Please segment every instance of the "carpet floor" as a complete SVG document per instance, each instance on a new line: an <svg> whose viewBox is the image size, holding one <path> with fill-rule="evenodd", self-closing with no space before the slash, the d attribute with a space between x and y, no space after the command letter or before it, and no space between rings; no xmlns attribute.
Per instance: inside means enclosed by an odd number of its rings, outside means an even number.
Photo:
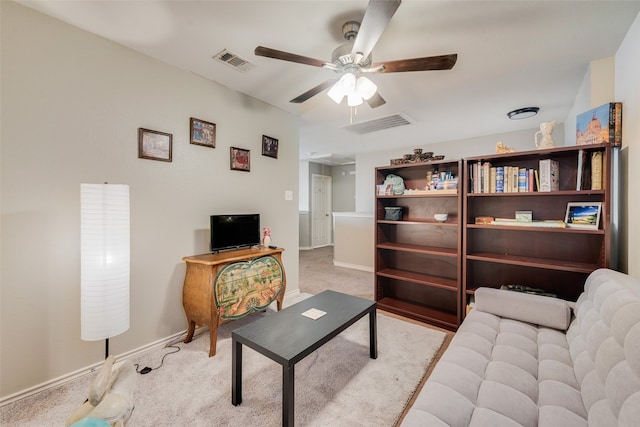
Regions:
<svg viewBox="0 0 640 427"><path fill-rule="evenodd" d="M368 346L368 320L363 318L296 366L295 406L296 426L344 426L393 427L404 414L407 404L413 400L416 389L421 387L433 366L452 337L450 333L390 314L378 312L378 359L370 360ZM243 404L235 408L231 403L231 329L253 321L267 311L219 327L218 355L208 358L209 332L203 328L190 344L178 343L179 353L167 355L161 368L146 375L139 375L135 396L136 407L129 421L128 426L264 426L281 426L281 367L250 349L244 348ZM0 407L0 425L17 427L64 426L67 418L86 398L89 384L94 373ZM373 273L333 266L333 247L326 247L300 252L299 288L301 293L314 294L329 289L373 300ZM175 349L149 350L132 361L142 366L158 367L166 354ZM294 303L305 294L285 299L285 306Z"/></svg>
<svg viewBox="0 0 640 427"><path fill-rule="evenodd" d="M316 294L328 289L367 299L373 300L374 295L374 276L372 272L363 271L341 267L337 267L333 265L333 246L329 246L308 250L300 250L299 255L299 286L300 292L312 294Z"/></svg>
<svg viewBox="0 0 640 427"><path fill-rule="evenodd" d="M369 359L368 316L362 319L296 365L295 399L295 417L297 426L393 426L418 387L445 338L446 333L378 313L378 359ZM212 359L208 357L208 330L201 333L189 344L179 343L180 351L167 356L162 367L148 374L139 376L135 394L135 409L129 421L129 426L281 426L281 401L282 373L280 365L248 348L243 349L243 403L235 408L231 403L231 332L234 328L255 320L259 317L273 315L271 310L223 325L219 329L217 353ZM10 426L63 426L68 416L85 400L91 374L50 390L18 401L0 408L0 424ZM133 361L141 366L158 367L164 354L174 350L166 348L147 352Z"/></svg>

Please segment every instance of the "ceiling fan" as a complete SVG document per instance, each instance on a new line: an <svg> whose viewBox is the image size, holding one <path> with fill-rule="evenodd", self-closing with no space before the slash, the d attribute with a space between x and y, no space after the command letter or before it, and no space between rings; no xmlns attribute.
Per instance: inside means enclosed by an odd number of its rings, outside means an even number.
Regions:
<svg viewBox="0 0 640 427"><path fill-rule="evenodd" d="M457 54L436 56L372 63L371 52L402 1L400 0L370 0L361 23L354 21L346 22L342 28L343 35L347 42L334 50L330 63L321 60L260 46L255 49L255 55L335 70L338 76L320 84L291 100L292 103L301 103L329 88L328 94L338 105L346 97L349 106L357 106L366 101L373 109L387 103L378 92L375 84L363 74L373 73L387 73L436 70L450 70L457 62Z"/></svg>

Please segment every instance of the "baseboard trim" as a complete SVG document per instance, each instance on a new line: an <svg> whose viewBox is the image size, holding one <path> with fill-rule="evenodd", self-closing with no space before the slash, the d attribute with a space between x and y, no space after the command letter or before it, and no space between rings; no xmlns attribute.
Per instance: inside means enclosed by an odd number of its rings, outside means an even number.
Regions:
<svg viewBox="0 0 640 427"><path fill-rule="evenodd" d="M36 385L10 395L4 397L0 397L0 406L3 406L38 393L63 384L94 372L104 364L104 360L91 365ZM187 332L187 329L132 350L115 356L116 360L120 361L134 358L147 351L168 346L182 341ZM207 325L196 328L194 335L196 336L208 330ZM292 296L300 294L299 288L285 293L285 297Z"/></svg>
<svg viewBox="0 0 640 427"><path fill-rule="evenodd" d="M341 262L334 259L333 261L333 265L339 267L347 268L368 272L373 272L373 267L348 263Z"/></svg>
<svg viewBox="0 0 640 427"><path fill-rule="evenodd" d="M96 363L72 372L34 386L7 396L0 398L0 407L5 405L48 389L76 379L93 372L102 366L105 361L101 361ZM119 361L130 359L148 350L173 344L181 340L181 336L186 336L186 330L161 339L125 353L113 356ZM201 327L196 329L196 334L203 332L206 327Z"/></svg>

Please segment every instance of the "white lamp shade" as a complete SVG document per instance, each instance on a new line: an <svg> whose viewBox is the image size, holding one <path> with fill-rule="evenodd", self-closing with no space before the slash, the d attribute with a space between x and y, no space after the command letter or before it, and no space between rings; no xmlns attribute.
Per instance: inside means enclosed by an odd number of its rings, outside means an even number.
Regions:
<svg viewBox="0 0 640 427"><path fill-rule="evenodd" d="M332 100L338 104L340 104L346 93L339 81L333 85L327 93L327 94Z"/></svg>
<svg viewBox="0 0 640 427"><path fill-rule="evenodd" d="M130 269L130 234L129 185L101 184L81 184L81 339L86 340L100 340L115 336L129 329L130 320L129 295Z"/></svg>
<svg viewBox="0 0 640 427"><path fill-rule="evenodd" d="M363 99L358 93L354 92L348 94L347 98L348 102L348 106L353 107L361 105L363 103Z"/></svg>
<svg viewBox="0 0 640 427"><path fill-rule="evenodd" d="M362 76L357 79L356 84L356 91L364 100L368 100L376 93L377 87L371 80L363 76Z"/></svg>

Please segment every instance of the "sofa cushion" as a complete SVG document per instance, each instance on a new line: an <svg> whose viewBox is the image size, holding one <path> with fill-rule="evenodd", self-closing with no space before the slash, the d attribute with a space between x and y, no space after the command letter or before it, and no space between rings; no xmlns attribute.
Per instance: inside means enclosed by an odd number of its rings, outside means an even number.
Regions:
<svg viewBox="0 0 640 427"><path fill-rule="evenodd" d="M490 288L482 287L475 291L475 309L503 317L537 325L545 326L557 329L566 330L569 325L571 313L569 304L563 300L549 297Z"/></svg>
<svg viewBox="0 0 640 427"><path fill-rule="evenodd" d="M629 276L614 271L601 269L591 273L585 284L585 290L578 300L576 306L576 316L567 333L576 376L579 383L583 402L588 412L589 424L598 426L629 425L626 420L633 420L635 424L640 417L640 405L633 405L640 400L640 284Z"/></svg>

